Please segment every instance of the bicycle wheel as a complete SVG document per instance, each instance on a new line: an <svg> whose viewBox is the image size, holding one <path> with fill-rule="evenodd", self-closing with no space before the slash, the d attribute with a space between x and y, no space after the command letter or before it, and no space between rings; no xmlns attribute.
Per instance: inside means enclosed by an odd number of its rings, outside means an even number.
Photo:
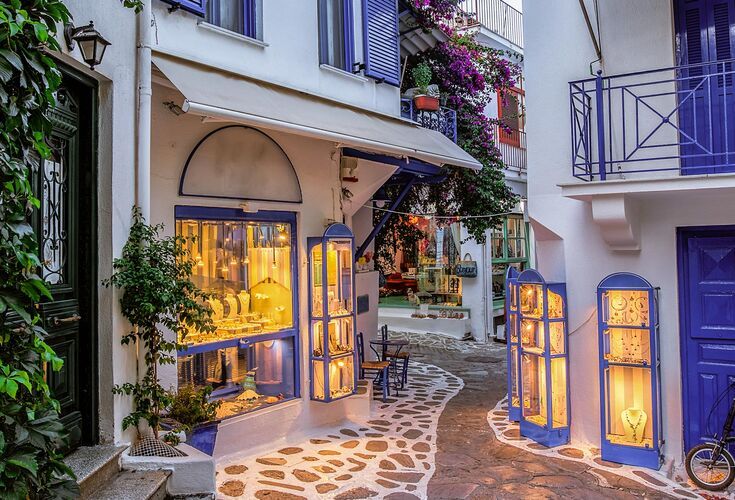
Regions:
<svg viewBox="0 0 735 500"><path fill-rule="evenodd" d="M685 464L687 473L692 481L701 488L711 491L718 491L726 489L735 479L735 461L727 449L723 449L717 459L713 460L715 445L711 443L706 443L695 446L687 453Z"/></svg>

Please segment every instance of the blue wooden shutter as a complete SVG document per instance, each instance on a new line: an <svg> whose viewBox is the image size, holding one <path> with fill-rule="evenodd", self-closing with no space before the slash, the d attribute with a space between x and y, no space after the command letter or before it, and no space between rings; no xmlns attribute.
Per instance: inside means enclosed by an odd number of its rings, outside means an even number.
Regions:
<svg viewBox="0 0 735 500"><path fill-rule="evenodd" d="M181 9L195 14L199 16L204 17L205 16L207 0L161 0L173 6Z"/></svg>
<svg viewBox="0 0 735 500"><path fill-rule="evenodd" d="M375 79L395 86L399 86L400 76L400 55L398 29L398 15L397 0L363 0L363 29L365 68L365 75Z"/></svg>

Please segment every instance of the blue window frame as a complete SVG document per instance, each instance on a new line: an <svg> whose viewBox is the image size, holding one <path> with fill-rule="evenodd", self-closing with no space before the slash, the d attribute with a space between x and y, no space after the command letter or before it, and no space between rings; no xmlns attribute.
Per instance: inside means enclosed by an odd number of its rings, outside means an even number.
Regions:
<svg viewBox="0 0 735 500"><path fill-rule="evenodd" d="M318 0L320 63L338 68L352 73L355 60L354 47L354 27L353 0Z"/></svg>
<svg viewBox="0 0 735 500"><path fill-rule="evenodd" d="M185 206L175 206L176 234L190 238L186 245L196 264L192 278L196 284L211 295L207 301L212 310L216 331L212 333L192 331L179 342L185 346L178 353L178 385L211 386L214 390L211 396L224 400L217 417L224 418L270 406L281 401L300 397L300 350L298 292L298 265L296 215L291 212L265 211L246 213L240 209Z"/></svg>
<svg viewBox="0 0 735 500"><path fill-rule="evenodd" d="M209 0L206 13L206 21L212 24L232 32L238 33L251 38L260 39L261 35L259 31L258 21L262 5L261 0Z"/></svg>

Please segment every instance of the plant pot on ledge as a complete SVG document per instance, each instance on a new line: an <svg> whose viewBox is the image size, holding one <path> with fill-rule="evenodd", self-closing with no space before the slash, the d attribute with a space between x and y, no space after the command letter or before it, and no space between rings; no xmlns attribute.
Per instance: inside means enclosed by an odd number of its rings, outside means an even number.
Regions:
<svg viewBox="0 0 735 500"><path fill-rule="evenodd" d="M414 109L421 111L435 111L439 110L440 104L440 98L421 94L414 96Z"/></svg>

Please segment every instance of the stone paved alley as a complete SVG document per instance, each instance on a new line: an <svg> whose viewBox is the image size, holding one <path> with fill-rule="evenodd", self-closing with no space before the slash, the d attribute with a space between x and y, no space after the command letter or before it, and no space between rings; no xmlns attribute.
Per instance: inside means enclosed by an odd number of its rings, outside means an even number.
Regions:
<svg viewBox="0 0 735 500"><path fill-rule="evenodd" d="M489 413L505 395L505 346L499 343L485 346L436 338L418 340L415 335L393 334L409 338L412 360L411 389L386 405L377 402L370 421L348 423L324 432L322 436L259 456L230 459L218 466L218 489L220 498L268 498L291 499L324 497L342 500L361 498L415 499L472 498L697 498L690 486L669 481L656 484L661 475L645 475L646 481L636 480L614 473L624 471L617 465L601 461L595 466L574 459L583 453L570 447L563 450L564 458L541 456L499 440L488 422ZM514 431L509 425L506 437Z"/></svg>

